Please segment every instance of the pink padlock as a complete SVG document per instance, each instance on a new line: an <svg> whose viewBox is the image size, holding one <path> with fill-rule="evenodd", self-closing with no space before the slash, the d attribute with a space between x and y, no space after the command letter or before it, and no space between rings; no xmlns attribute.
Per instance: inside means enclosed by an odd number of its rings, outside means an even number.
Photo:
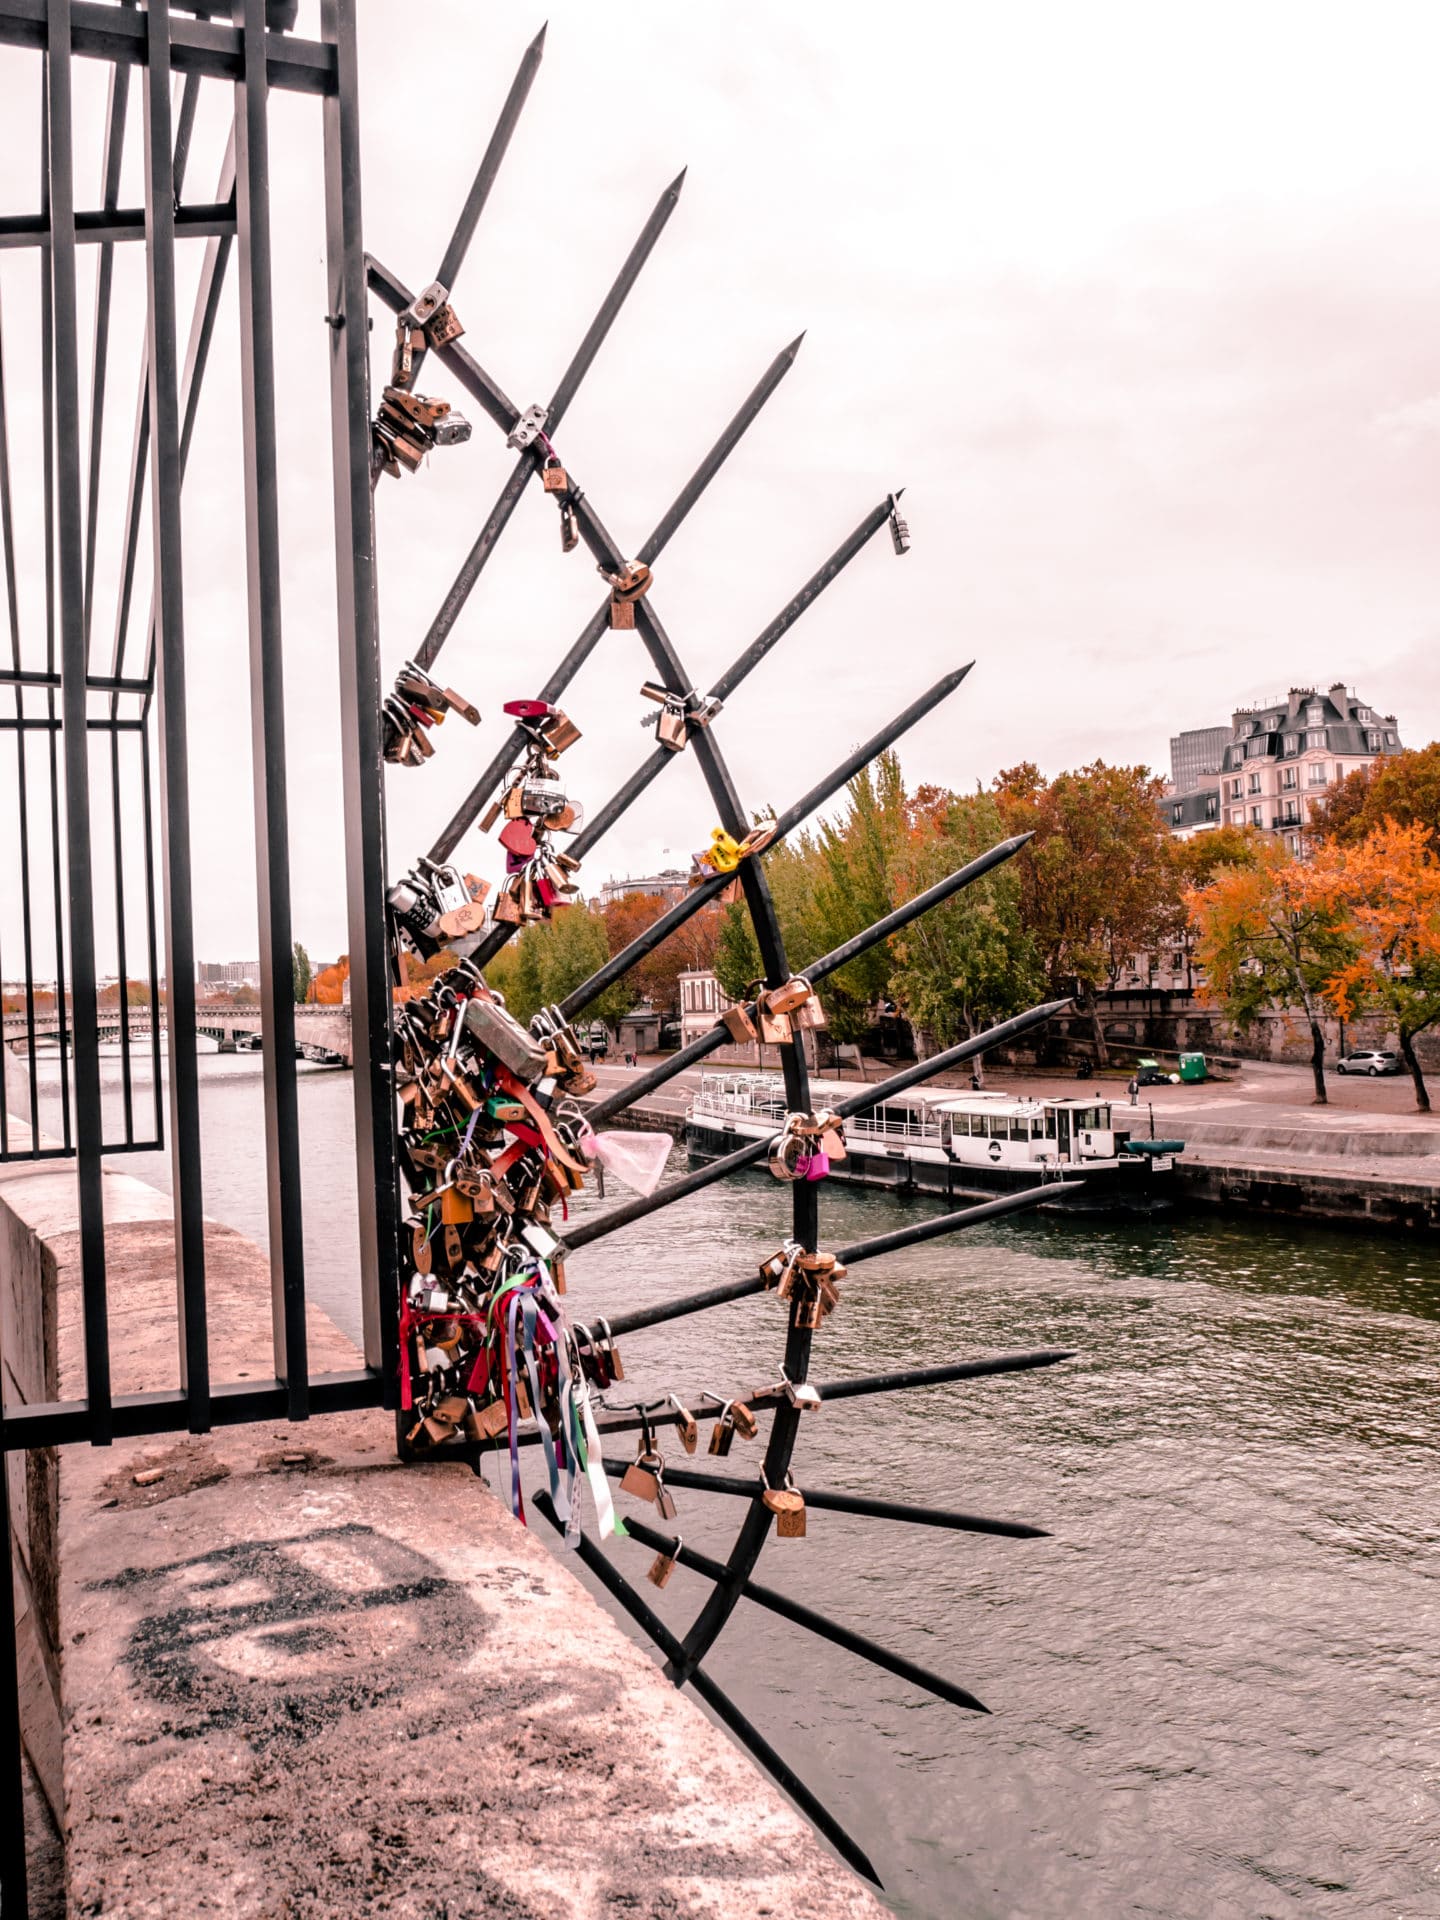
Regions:
<svg viewBox="0 0 1440 1920"><path fill-rule="evenodd" d="M811 1181L818 1181L826 1177L830 1171L830 1156L820 1151L798 1159L796 1167L796 1178Z"/></svg>

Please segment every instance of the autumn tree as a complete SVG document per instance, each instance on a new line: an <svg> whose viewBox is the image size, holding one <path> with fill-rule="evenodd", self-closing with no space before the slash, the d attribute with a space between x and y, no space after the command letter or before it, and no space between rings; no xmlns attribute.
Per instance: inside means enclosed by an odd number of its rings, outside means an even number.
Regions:
<svg viewBox="0 0 1440 1920"><path fill-rule="evenodd" d="M1243 1031L1266 1009L1303 1009L1312 1041L1311 1061L1316 1103L1327 1104L1324 1070L1325 1040L1323 1025L1325 986L1354 962L1355 944L1338 905L1313 886L1306 864L1293 860L1279 844L1270 844L1250 866L1221 866L1208 885L1194 890L1187 896L1196 930L1196 957L1206 974L1205 996L1219 1003Z"/></svg>
<svg viewBox="0 0 1440 1920"><path fill-rule="evenodd" d="M349 976L348 955L342 955L333 965L322 968L314 980L314 996L317 1004L328 1005L342 1005L344 985Z"/></svg>
<svg viewBox="0 0 1440 1920"><path fill-rule="evenodd" d="M890 990L912 1026L926 1028L942 1048L974 1035L1032 1003L1043 991L1043 976L1032 938L1020 921L1021 879L1013 861L999 867L917 920L893 939L894 959ZM991 795L960 796L928 788L916 796L907 842L895 857L894 887L899 899L908 899L941 881L1005 837L999 806Z"/></svg>
<svg viewBox="0 0 1440 1920"><path fill-rule="evenodd" d="M683 972L707 970L713 966L723 909L713 903L698 909L630 970L627 976L637 997L642 997L662 1012L675 1012L679 1006L679 975ZM663 894L626 894L606 906L603 914L610 955L619 953L654 924L672 904Z"/></svg>
<svg viewBox="0 0 1440 1920"><path fill-rule="evenodd" d="M1416 1036L1440 1021L1440 865L1425 827L1417 821L1403 827L1390 820L1355 845L1329 843L1318 850L1307 871L1311 896L1339 917L1354 946L1352 956L1324 985L1324 995L1341 1018L1352 1018L1367 1011L1382 1011L1396 1026L1400 1052L1411 1074L1418 1110L1430 1112L1431 1103L1414 1046Z"/></svg>
<svg viewBox="0 0 1440 1920"><path fill-rule="evenodd" d="M1440 855L1440 742L1434 742L1424 748L1383 757L1353 771L1319 802L1312 803L1308 835L1312 842L1357 846L1388 822L1423 828L1432 852Z"/></svg>
<svg viewBox="0 0 1440 1920"><path fill-rule="evenodd" d="M1048 782L1030 762L1000 773L992 784L1006 829L1032 833L1030 845L1016 858L1021 880L1020 912L1052 992L1074 998L1091 1023L1098 1063L1109 1060L1097 994L1117 981L1133 953L1150 948L1165 929L1174 897L1165 833L1157 809L1164 785L1143 767L1112 767L1100 760Z"/></svg>

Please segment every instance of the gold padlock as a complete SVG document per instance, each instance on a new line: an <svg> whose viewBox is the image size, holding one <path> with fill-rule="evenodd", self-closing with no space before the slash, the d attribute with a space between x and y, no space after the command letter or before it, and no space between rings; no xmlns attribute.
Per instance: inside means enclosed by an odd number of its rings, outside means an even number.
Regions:
<svg viewBox="0 0 1440 1920"><path fill-rule="evenodd" d="M565 494L569 489L568 475L556 456L552 455L546 459L542 471L542 481L544 492L551 494Z"/></svg>

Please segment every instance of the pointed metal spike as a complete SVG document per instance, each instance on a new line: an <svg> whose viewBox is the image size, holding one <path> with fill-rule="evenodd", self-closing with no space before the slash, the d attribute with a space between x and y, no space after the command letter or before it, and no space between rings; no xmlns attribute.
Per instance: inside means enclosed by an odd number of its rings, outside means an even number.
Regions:
<svg viewBox="0 0 1440 1920"><path fill-rule="evenodd" d="M530 44L527 52L538 53L543 52L548 31L548 19L541 27Z"/></svg>
<svg viewBox="0 0 1440 1920"><path fill-rule="evenodd" d="M887 1671L917 1687L962 1708L988 1715L989 1710L972 1693L895 1653L869 1638L770 1588L747 1579L740 1584L739 1592L756 1604ZM728 1568L677 1540L626 1516L627 1534L650 1550L667 1554L678 1563L719 1585L730 1578Z"/></svg>
<svg viewBox="0 0 1440 1920"><path fill-rule="evenodd" d="M661 196L620 270L550 401L547 433L553 438L582 380L607 336L676 205L684 170Z"/></svg>
<svg viewBox="0 0 1440 1920"><path fill-rule="evenodd" d="M480 218L532 86L542 55L545 30L544 26L525 51L435 276L452 293Z"/></svg>
<svg viewBox="0 0 1440 1920"><path fill-rule="evenodd" d="M802 329L785 351L790 359L794 361L809 329Z"/></svg>
<svg viewBox="0 0 1440 1920"><path fill-rule="evenodd" d="M667 189L667 193L671 196L678 199L683 187L688 171L688 162L680 171Z"/></svg>
<svg viewBox="0 0 1440 1920"><path fill-rule="evenodd" d="M908 1246L1031 1209L1085 1189L1086 1181L1053 1181L923 1221L837 1250L836 1257L848 1268ZM607 1322L617 1338L765 1291L765 1279L754 1275L641 1308L607 1315ZM603 1102L587 1109L587 1119L593 1128L604 1123L614 1110L602 1111Z"/></svg>
<svg viewBox="0 0 1440 1920"><path fill-rule="evenodd" d="M882 1884L871 1861L817 1798L703 1669L696 1664L685 1674L694 1689L837 1850L857 1870L878 1886ZM688 1664L682 1644L586 1534L582 1533L577 1546L581 1561L624 1609L639 1624L672 1665ZM564 1531L547 1492L540 1491L532 1495L532 1505L557 1532Z"/></svg>

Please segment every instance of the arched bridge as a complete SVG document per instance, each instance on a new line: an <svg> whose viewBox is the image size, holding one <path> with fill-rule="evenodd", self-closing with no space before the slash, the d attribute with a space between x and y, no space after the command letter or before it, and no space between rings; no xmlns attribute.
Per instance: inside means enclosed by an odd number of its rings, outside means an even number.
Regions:
<svg viewBox="0 0 1440 1920"><path fill-rule="evenodd" d="M347 1065L353 1064L350 1009L343 1006L296 1006L295 1011L296 1043L308 1054L332 1053L341 1056ZM210 1008L197 1010L197 1031L229 1051L241 1035L264 1035L259 1010ZM25 1013L5 1013L3 1021L4 1045L18 1052L26 1048L29 1029ZM55 1009L35 1010L34 1029L37 1041L58 1047L60 1039L60 1019ZM149 1008L131 1007L127 1024L132 1042L151 1038L153 1015ZM119 1009L99 1013L98 1029L100 1040L114 1042L120 1039L122 1016ZM163 1009L159 1017L160 1032L167 1031ZM67 1044L71 1044L67 1018Z"/></svg>

